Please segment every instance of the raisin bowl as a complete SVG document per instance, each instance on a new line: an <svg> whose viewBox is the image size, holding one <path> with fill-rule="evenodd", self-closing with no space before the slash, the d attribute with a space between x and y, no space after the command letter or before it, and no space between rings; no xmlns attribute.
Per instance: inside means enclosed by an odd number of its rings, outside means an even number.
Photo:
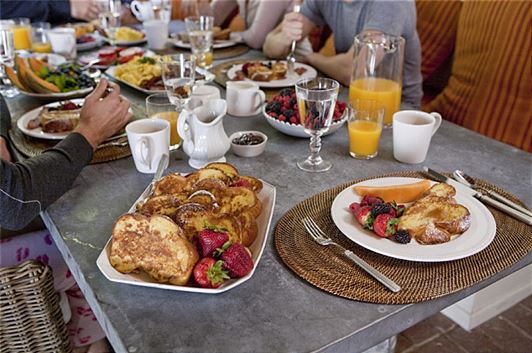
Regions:
<svg viewBox="0 0 532 353"><path fill-rule="evenodd" d="M310 136L304 129L300 122L297 109L297 100L295 97L295 90L291 88L287 88L282 90L279 95L276 96L271 100L263 105L262 112L268 123L274 128L284 134L296 137L307 138ZM328 131L322 136L325 136L333 133L343 126L347 119L346 103L337 100L332 123Z"/></svg>

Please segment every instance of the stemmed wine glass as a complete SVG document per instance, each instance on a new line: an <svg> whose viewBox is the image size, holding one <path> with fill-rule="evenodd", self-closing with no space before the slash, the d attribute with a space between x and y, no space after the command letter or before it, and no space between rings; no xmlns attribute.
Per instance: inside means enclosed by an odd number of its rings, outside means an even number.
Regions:
<svg viewBox="0 0 532 353"><path fill-rule="evenodd" d="M191 99L195 78L195 65L196 59L194 55L180 54L176 55L170 55L162 57L161 61L162 77L169 100L175 106L178 113L182 111Z"/></svg>
<svg viewBox="0 0 532 353"><path fill-rule="evenodd" d="M332 166L331 162L323 160L319 154L321 147L321 137L329 128L331 124L339 88L339 84L337 81L327 78L318 77L313 79L303 79L296 83L296 93L301 123L305 131L311 135L310 142L310 149L311 153L309 157L297 162L297 166L304 171L313 172L323 172L329 170Z"/></svg>
<svg viewBox="0 0 532 353"><path fill-rule="evenodd" d="M6 68L12 69L14 62L15 51L14 44L13 33L8 25L0 24L0 94L1 94L9 98L13 97L19 94L18 90L14 87L7 77Z"/></svg>
<svg viewBox="0 0 532 353"><path fill-rule="evenodd" d="M121 0L100 0L102 5L102 11L99 15L100 24L104 31L109 41L110 45L116 45L116 33L121 24Z"/></svg>

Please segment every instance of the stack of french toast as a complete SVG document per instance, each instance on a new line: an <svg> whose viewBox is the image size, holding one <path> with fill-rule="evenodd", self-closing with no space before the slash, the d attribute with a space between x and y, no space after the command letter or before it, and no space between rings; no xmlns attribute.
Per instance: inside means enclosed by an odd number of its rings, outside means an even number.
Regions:
<svg viewBox="0 0 532 353"><path fill-rule="evenodd" d="M136 213L123 215L117 221L113 229L110 257L110 263L118 271L124 273L143 271L159 282L183 285L188 283L193 269L199 257L194 241L198 233L209 227L215 227L228 233L231 243L249 246L254 242L258 231L256 219L260 215L262 207L258 196L263 186L261 181L253 177L240 175L235 167L226 163L211 163L199 171L183 176L177 173L167 175L155 183L152 195L136 204Z"/></svg>

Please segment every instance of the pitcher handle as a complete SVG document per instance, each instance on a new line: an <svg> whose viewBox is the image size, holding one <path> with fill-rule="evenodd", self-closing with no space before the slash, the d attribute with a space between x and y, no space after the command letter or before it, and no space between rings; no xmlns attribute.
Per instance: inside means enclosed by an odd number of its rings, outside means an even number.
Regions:
<svg viewBox="0 0 532 353"><path fill-rule="evenodd" d="M190 125L188 122L188 118L191 113L186 110L184 110L180 112L180 116L178 117L178 121L177 128L179 136L183 139L184 142L191 141L192 141L192 138L190 129Z"/></svg>
<svg viewBox="0 0 532 353"><path fill-rule="evenodd" d="M141 163L145 165L151 170L152 154L152 147L151 149L152 144L149 137L142 137L138 143L136 144L135 151L136 154L139 158Z"/></svg>
<svg viewBox="0 0 532 353"><path fill-rule="evenodd" d="M260 110L265 100L266 99L265 94L262 90L259 90L255 92L255 100L257 101L257 105L254 108L254 114L259 114L260 112ZM258 97L258 101L257 99Z"/></svg>
<svg viewBox="0 0 532 353"><path fill-rule="evenodd" d="M436 112L432 112L430 113L435 119L435 123L433 129L432 136L438 130L441 124L442 120L442 118L440 114Z"/></svg>

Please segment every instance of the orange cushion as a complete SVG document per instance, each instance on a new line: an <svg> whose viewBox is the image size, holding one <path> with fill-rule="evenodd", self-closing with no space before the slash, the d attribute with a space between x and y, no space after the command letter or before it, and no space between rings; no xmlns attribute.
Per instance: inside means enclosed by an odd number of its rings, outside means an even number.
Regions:
<svg viewBox="0 0 532 353"><path fill-rule="evenodd" d="M457 26L462 2L461 0L433 1L434 0L416 0L417 20L417 31L420 39L422 50L422 64L421 69L424 82L439 70L452 54L455 46Z"/></svg>

